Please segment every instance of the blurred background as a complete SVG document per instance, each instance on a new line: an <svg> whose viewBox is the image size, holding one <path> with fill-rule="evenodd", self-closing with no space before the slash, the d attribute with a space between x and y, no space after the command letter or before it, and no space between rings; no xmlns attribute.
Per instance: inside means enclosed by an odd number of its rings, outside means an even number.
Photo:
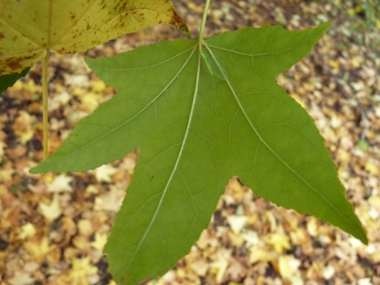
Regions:
<svg viewBox="0 0 380 285"><path fill-rule="evenodd" d="M212 0L205 37L251 26L280 25L289 30L314 27L327 21L332 21L331 28L306 58L278 77L279 84L308 111L315 121L336 164L339 176L347 190L346 196L353 204L356 212L368 233L369 245L365 245L338 229L317 219L278 207L254 194L237 179L232 177L207 228L188 254L175 267L162 277L150 280L145 284L309 284L380 284L380 8L380 0L341 1L337 0L312 1L290 0ZM102 251L128 185L132 177L138 154L138 149L121 160L86 173L31 175L28 170L42 160L42 144L41 64L36 64L26 77L20 80L0 97L0 274L1 284L115 284L107 270L107 260ZM110 56L159 41L186 37L172 27L162 25L121 37L82 53L71 55L52 54L49 61L49 89L50 151L55 151L80 119L88 115L117 92L113 87L107 86L91 72L83 61L84 57ZM193 39L197 39L204 5L204 0L172 0L174 5L191 30Z"/></svg>

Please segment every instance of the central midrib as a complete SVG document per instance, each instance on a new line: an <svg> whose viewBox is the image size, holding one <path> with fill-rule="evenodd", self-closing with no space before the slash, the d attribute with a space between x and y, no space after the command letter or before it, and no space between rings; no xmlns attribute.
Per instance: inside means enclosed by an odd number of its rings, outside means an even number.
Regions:
<svg viewBox="0 0 380 285"><path fill-rule="evenodd" d="M236 93L229 81L227 76L224 71L217 59L207 44L204 44L209 51L213 59L217 65L220 71L224 77L238 105L246 120L258 138L273 155L288 169L295 175L309 188L315 193L323 200L344 220L349 224L354 226L356 228L351 222L351 220L349 219L338 210L336 206L331 203L326 197L319 192L311 185L299 174L278 155L266 142L261 136L252 123L244 109L239 99L238 98Z"/></svg>
<svg viewBox="0 0 380 285"><path fill-rule="evenodd" d="M182 154L185 148L192 123L196 102L199 85L200 71L200 52L198 52L198 62L196 78L195 86L193 95L193 99L190 110L189 115L188 123L185 131L180 150L177 157L176 161L166 184L161 195L161 197L153 215L150 221L148 226L145 231L136 248L126 267L126 272L131 265L136 256L150 231L157 217L167 193L173 178L177 170L179 164L182 158ZM195 47L193 51L184 65L184 67L193 55L196 49Z"/></svg>

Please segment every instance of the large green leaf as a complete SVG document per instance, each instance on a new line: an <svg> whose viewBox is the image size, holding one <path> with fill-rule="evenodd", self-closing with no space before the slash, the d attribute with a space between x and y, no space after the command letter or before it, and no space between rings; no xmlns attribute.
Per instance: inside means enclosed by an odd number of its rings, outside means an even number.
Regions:
<svg viewBox="0 0 380 285"><path fill-rule="evenodd" d="M286 70L306 55L327 29L330 24L325 24L315 29L288 32L279 27L249 28L212 37L201 46L197 41L179 40L144 47L107 59L87 60L90 67L107 83L119 89L119 93L88 117L81 121L56 153L31 172L64 171L81 171L94 168L120 158L137 147L141 148L135 173L105 249L108 255L112 275L118 283L135 284L147 278L165 273L181 257L185 255L207 225L228 180L235 174L252 189L254 193L285 207L294 209L301 213L310 214L336 225L366 243L366 235L345 194L323 140L310 117L276 82L275 75Z"/></svg>

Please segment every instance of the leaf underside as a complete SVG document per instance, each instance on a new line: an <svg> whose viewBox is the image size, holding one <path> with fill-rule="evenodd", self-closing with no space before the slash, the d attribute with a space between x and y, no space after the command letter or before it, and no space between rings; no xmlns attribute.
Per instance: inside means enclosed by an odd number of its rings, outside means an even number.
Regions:
<svg viewBox="0 0 380 285"><path fill-rule="evenodd" d="M101 43L110 40L127 33L131 33L158 24L171 24L189 36L189 31L183 20L179 17L172 4L169 0L71 0L40 0L28 1L0 0L0 75L18 72L33 65L43 57L48 50L66 54L84 51Z"/></svg>
<svg viewBox="0 0 380 285"><path fill-rule="evenodd" d="M187 253L207 225L228 180L235 175L259 195L279 205L312 215L339 227L366 243L366 235L350 203L346 200L344 189L337 176L334 164L324 146L324 142L308 113L276 83L275 75L289 68L307 54L329 27L329 23L303 31L287 31L279 27L248 28L238 31L214 36L205 41L201 51L197 41L179 40L144 47L110 58L86 60L91 69L108 84L119 89L119 93L88 117L81 121L55 154L31 171L35 173L51 171L84 171L121 158L136 148L141 148L135 173L105 249L108 256L111 272L116 282L123 284L136 284L145 279L162 274L175 265L176 261Z"/></svg>

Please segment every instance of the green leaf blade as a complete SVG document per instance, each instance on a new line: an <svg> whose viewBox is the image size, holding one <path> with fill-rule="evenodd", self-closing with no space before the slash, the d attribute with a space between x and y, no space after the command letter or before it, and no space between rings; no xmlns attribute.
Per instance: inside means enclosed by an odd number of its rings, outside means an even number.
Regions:
<svg viewBox="0 0 380 285"><path fill-rule="evenodd" d="M88 61L91 68L107 83L119 89L120 93L81 122L57 152L36 168L34 172L73 170L87 170L121 157L136 147L141 148L135 173L105 249L108 256L112 275L118 283L134 284L151 277L164 274L181 257L186 253L207 225L225 185L233 175L238 175L255 193L279 205L315 216L338 226L367 243L365 233L349 202L345 199L344 190L336 174L334 165L324 145L323 140L309 115L276 83L275 75L291 66L307 54L327 28L326 24L315 29L302 32L290 32L277 28L248 29L212 37L205 42L206 57L199 51L197 42L185 41L163 42L111 58ZM275 52L271 43L280 50ZM252 40L265 39L260 43Z"/></svg>
<svg viewBox="0 0 380 285"><path fill-rule="evenodd" d="M165 127L168 120L184 120L187 114L178 114L182 117L174 117L174 113L170 112L172 106L183 102L183 98L166 96L167 88L176 77L181 69L184 76L190 76L192 72L183 72L184 64L189 57L196 42L180 40L183 44L178 44L183 54L177 54L178 47L173 47L173 50L168 50L164 42L162 46L162 53L166 52L166 59L155 55L148 65L142 60L135 60L140 56L147 59L152 53L152 46L143 47L110 59L86 60L91 68L100 75L107 83L114 82L113 86L122 89L114 98L101 106L90 116L83 119L69 135L69 137L54 154L31 170L32 173L42 173L50 171L85 171L122 158L128 153L139 147L143 148L147 144L146 151L159 151L151 141L152 130L162 131ZM177 84L175 92L179 92L184 88L192 89L195 83L191 87L189 82L181 85ZM152 79L148 83L145 78L148 68L151 73ZM162 65L169 65L165 67L172 72L163 73ZM123 67L119 65L126 62L130 63L128 67ZM158 104L164 109L159 113L157 112ZM150 92L140 93L145 88L149 88ZM142 141L141 137L147 138ZM166 134L167 139L171 137Z"/></svg>
<svg viewBox="0 0 380 285"><path fill-rule="evenodd" d="M294 209L300 213L310 214L335 225L350 233L364 242L368 241L359 220L354 214L352 205L347 202L344 195L344 189L336 174L335 167L324 145L324 141L308 115L298 104L285 93L283 89L277 86L270 95L281 95L281 103L269 105L266 99L257 97L249 103L264 107L266 112L275 116L266 126L253 128L255 120L241 116L239 121L236 117L232 126L231 137L238 137L237 131L245 128L252 129L249 142L240 138L230 142L234 147L230 150L231 164L235 166L233 173L237 176L252 189L254 193L281 206ZM246 113L255 114L261 111L256 109ZM261 125L265 123L265 117L260 118ZM248 103L242 103L246 107Z"/></svg>
<svg viewBox="0 0 380 285"><path fill-rule="evenodd" d="M2 75L0 77L0 95L8 88L12 86L17 80L25 76L26 76L30 69L30 67L25 69L19 73L10 74Z"/></svg>
<svg viewBox="0 0 380 285"><path fill-rule="evenodd" d="M194 108L198 94L194 90L199 73L193 71L199 69L199 53L194 50L196 42L179 41L185 45L170 46L165 41L153 49L161 48L161 57L152 57L149 63L139 60L134 61L130 53L114 58L113 62L99 60L88 64L107 82L117 79L115 86L121 89L119 94L100 108L91 116L81 121L60 149L33 171L37 172L52 169L63 171L68 168L77 170L84 167L87 169L109 161L97 157L106 152L109 160L113 152L118 153L113 158L120 158L135 147L140 147L139 162L132 182L128 189L128 196L119 214L105 251L109 256L109 261L114 279L119 283L136 284L145 279L169 270L181 256L187 253L202 229L206 227L225 184L218 181L217 167L211 145L201 136L205 130L202 122L196 122L192 126L192 119L196 110ZM153 75L149 94L140 94L139 79L146 73L147 68ZM145 58L145 51L151 55L150 46L136 50L137 58ZM174 67L171 62L172 52L180 46L182 50L175 54L177 62ZM158 263L153 257L165 256L164 260ZM123 90L134 90L137 97ZM184 80L175 79L179 72ZM169 58L162 58L165 49ZM134 233L126 238L125 231ZM173 70L172 75L161 71ZM129 116L121 115L128 109ZM197 179L203 175L209 179ZM124 250L120 252L120 242ZM124 62L123 68L117 65ZM129 78L128 83L123 78ZM124 123L129 128L123 128ZM209 192L204 189L214 189ZM200 165L196 161L203 161ZM138 138L139 142L133 139Z"/></svg>
<svg viewBox="0 0 380 285"><path fill-rule="evenodd" d="M118 220L115 224L105 250L108 255L112 275L115 280L121 284L137 284L147 278L162 274L174 266L177 260L187 253L194 242L199 236L200 231L208 225L211 215L221 194L222 184L218 182L217 167L213 157L203 158L205 165L196 164L188 158L191 157L195 160L199 159L199 155L195 155L190 150L193 146L189 144L183 154L179 155L180 148L172 148L170 152L156 158L152 164L140 164L136 169L136 178L127 191L128 198L124 201L122 209L118 214ZM198 146L209 151L206 143L192 139ZM207 175L210 180L198 179L201 175ZM133 234L126 237L126 233L133 230ZM145 156L141 153L139 159L144 160ZM163 170L169 170L167 175ZM123 244L123 250L119 249Z"/></svg>
<svg viewBox="0 0 380 285"><path fill-rule="evenodd" d="M257 194L279 205L296 210L301 213L310 214L340 227L366 243L367 238L358 218L354 215L352 205L347 202L344 196L344 189L336 175L335 167L324 145L324 141L309 115L274 82L274 76L288 68L310 52L311 48L328 28L329 22L313 30L309 29L303 32L283 30L279 27L273 30L273 34L269 37L265 28L258 31L255 38L252 34L257 31L247 29L240 31L233 35L239 44L248 40L239 40L235 37L267 39L263 44L265 50L254 51L249 55L247 46L236 44L231 49L219 48L213 45L208 47L221 68L221 72L231 71L226 80L231 93L235 99L235 110L227 120L235 124L230 124L229 129L241 133L236 135L237 141L231 142L230 155L235 162L236 167L231 174L237 175ZM249 62L245 57L255 59L250 66ZM223 34L219 37L230 37L232 34ZM325 207L312 207L314 203ZM271 44L279 51L274 53ZM237 67L245 72L236 72ZM235 137L230 131L228 137ZM222 39L224 43L232 40ZM251 82L251 84L245 84L241 82ZM229 108L234 108L230 102ZM221 112L228 107L224 106ZM241 169L243 165L248 168Z"/></svg>

